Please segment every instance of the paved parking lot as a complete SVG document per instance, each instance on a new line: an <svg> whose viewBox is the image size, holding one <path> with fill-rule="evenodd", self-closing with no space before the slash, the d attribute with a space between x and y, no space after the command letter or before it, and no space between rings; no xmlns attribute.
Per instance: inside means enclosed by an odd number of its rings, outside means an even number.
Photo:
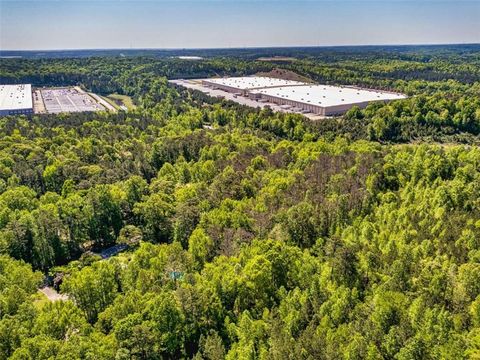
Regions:
<svg viewBox="0 0 480 360"><path fill-rule="evenodd" d="M67 113L76 112L99 111L104 111L105 107L100 104L91 97L90 95L75 88L56 88L52 89L40 89L46 112L49 113Z"/></svg>
<svg viewBox="0 0 480 360"><path fill-rule="evenodd" d="M272 110L276 112L291 113L295 113L300 114L300 112L297 112L290 109L283 108L277 104L252 100L247 97L242 96L220 90L216 90L203 86L200 81L196 80L186 80L180 79L178 80L169 80L170 83L192 89L200 91L210 96L222 98L236 102L240 104L255 108L263 108L269 106ZM326 117L319 115L310 113L302 114L302 115L312 120L324 119Z"/></svg>

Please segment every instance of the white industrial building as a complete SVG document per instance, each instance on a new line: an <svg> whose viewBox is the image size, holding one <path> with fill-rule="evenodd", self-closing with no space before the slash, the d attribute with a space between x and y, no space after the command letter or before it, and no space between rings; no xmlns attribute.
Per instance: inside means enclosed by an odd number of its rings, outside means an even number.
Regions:
<svg viewBox="0 0 480 360"><path fill-rule="evenodd" d="M407 98L405 95L389 92L350 87L346 87L323 85L304 85L302 86L272 88L260 89L250 92L250 98L263 99L276 104L283 105L325 116L345 113L354 106L365 108L370 102L379 101L389 101Z"/></svg>
<svg viewBox="0 0 480 360"><path fill-rule="evenodd" d="M311 113L325 116L343 114L355 105L361 108L366 107L370 102L377 101L381 101L386 102L406 98L406 96L398 93L353 87L309 84L301 82L264 77L233 77L229 78L209 79L202 79L202 85L211 88L237 94L264 103L268 102L280 105L283 109L295 112Z"/></svg>
<svg viewBox="0 0 480 360"><path fill-rule="evenodd" d="M30 84L20 84L18 85L0 85L0 116L10 115L27 114L32 114L33 112L32 90Z"/></svg>

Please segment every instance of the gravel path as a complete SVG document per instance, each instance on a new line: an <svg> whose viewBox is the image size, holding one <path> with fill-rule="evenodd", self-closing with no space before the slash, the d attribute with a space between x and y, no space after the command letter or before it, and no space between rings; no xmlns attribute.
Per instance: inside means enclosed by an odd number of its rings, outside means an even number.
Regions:
<svg viewBox="0 0 480 360"><path fill-rule="evenodd" d="M54 288L50 287L44 287L38 290L43 293L51 302L62 300L63 301L68 300L68 296L67 295L58 293Z"/></svg>

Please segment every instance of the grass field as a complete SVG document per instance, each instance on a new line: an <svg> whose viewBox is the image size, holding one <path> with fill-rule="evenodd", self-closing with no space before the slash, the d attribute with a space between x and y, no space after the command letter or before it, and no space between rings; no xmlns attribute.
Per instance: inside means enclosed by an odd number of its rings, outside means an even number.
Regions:
<svg viewBox="0 0 480 360"><path fill-rule="evenodd" d="M119 106L124 106L129 110L135 109L136 107L133 102L132 98L126 95L115 94L111 94L107 96L106 95L106 100L110 102L111 104L117 108L121 107Z"/></svg>

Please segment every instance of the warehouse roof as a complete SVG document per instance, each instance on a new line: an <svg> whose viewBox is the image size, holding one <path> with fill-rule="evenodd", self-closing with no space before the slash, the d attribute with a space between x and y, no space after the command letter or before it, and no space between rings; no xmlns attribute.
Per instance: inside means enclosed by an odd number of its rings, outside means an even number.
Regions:
<svg viewBox="0 0 480 360"><path fill-rule="evenodd" d="M239 77L217 78L205 79L204 81L212 83L226 86L234 88L241 90L258 89L273 87L285 86L300 85L305 85L305 83L295 81L266 77L260 77L257 76L253 77Z"/></svg>
<svg viewBox="0 0 480 360"><path fill-rule="evenodd" d="M0 85L0 110L14 110L31 109L33 106L32 98L31 85L29 84L21 84L19 85Z"/></svg>
<svg viewBox="0 0 480 360"><path fill-rule="evenodd" d="M294 101L323 107L327 107L368 102L374 101L404 99L405 95L389 92L349 87L322 85L303 85L305 86L283 87L259 89L252 92Z"/></svg>

